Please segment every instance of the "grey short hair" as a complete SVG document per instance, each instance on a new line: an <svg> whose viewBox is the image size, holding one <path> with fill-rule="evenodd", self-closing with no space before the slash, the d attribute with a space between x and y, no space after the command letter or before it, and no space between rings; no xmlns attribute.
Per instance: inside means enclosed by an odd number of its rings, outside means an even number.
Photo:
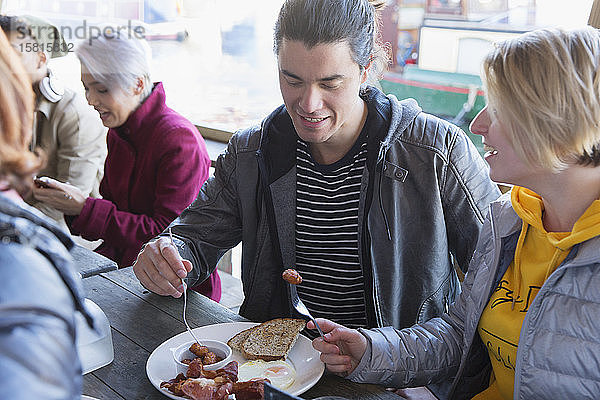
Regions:
<svg viewBox="0 0 600 400"><path fill-rule="evenodd" d="M141 96L142 101L152 92L152 82L150 74L151 49L146 41L132 34L124 32L119 32L109 36L103 34L79 44L76 50L76 54L84 68L91 74L94 79L112 89L117 88L127 92L135 86L138 78L142 79L144 83L144 91Z"/></svg>

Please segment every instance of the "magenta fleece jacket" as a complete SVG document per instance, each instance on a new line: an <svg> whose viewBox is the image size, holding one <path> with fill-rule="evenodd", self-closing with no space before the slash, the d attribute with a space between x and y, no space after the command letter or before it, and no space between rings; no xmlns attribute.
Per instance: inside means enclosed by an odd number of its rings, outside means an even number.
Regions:
<svg viewBox="0 0 600 400"><path fill-rule="evenodd" d="M104 239L103 243L96 251L115 261L122 267L131 266L143 244L163 231L196 197L202 185L209 176L210 159L203 139L193 124L165 105L165 94L162 83L157 83L149 96L121 127L109 130L107 135L108 153L104 168L104 176L99 188L102 199L88 198L79 216L73 219L68 218L72 232L90 240ZM221 296L220 280L216 271L197 289L217 302Z"/></svg>

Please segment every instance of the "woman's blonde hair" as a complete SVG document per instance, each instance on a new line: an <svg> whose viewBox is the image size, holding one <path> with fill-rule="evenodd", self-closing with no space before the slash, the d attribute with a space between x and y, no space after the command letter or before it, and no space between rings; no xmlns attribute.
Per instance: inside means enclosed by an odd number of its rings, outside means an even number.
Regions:
<svg viewBox="0 0 600 400"><path fill-rule="evenodd" d="M569 164L600 165L600 77L598 73L600 66L600 35L596 29L588 27L582 29L567 31L556 29L543 29L527 33L517 38L502 42L484 59L484 74L489 107L497 112L498 117L507 128L507 134L517 154L530 165L539 165L558 172Z"/></svg>
<svg viewBox="0 0 600 400"><path fill-rule="evenodd" d="M44 161L42 157L29 151L29 147L32 136L32 123L34 108L34 95L31 82L15 51L10 45L4 33L0 31L0 167L0 180L8 182L9 186L23 195L29 191L33 183L32 177L43 165Z"/></svg>

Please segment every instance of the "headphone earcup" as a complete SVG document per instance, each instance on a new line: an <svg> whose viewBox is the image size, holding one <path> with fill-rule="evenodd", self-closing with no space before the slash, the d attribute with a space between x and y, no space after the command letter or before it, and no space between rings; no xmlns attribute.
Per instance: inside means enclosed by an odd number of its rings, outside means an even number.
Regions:
<svg viewBox="0 0 600 400"><path fill-rule="evenodd" d="M40 82L39 87L40 91L45 98L51 102L55 103L61 100L64 94L64 88L56 78L51 74L43 78Z"/></svg>

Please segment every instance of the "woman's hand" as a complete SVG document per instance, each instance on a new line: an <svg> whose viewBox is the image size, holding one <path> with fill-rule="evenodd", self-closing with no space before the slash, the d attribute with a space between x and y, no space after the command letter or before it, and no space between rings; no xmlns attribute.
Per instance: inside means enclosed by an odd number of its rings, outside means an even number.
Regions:
<svg viewBox="0 0 600 400"><path fill-rule="evenodd" d="M325 334L325 341L320 337L315 338L312 343L314 348L322 353L320 358L325 364L328 370L341 376L346 376L356 368L364 354L367 347L367 340L359 331L347 328L343 326L326 319L317 318L317 322ZM310 329L315 329L314 324L310 320L306 326Z"/></svg>
<svg viewBox="0 0 600 400"><path fill-rule="evenodd" d="M56 180L48 177L34 178L33 195L35 199L52 207L62 212L66 215L79 215L84 206L87 197L83 195L80 189L74 186Z"/></svg>

